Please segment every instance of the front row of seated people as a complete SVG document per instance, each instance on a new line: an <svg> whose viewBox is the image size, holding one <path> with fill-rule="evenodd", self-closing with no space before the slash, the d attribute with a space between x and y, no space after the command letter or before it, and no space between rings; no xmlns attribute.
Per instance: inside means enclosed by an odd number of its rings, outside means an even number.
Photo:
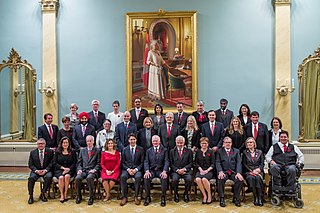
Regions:
<svg viewBox="0 0 320 213"><path fill-rule="evenodd" d="M161 206L166 206L166 193L170 175L174 196L174 202L179 202L178 186L180 179L184 179L184 187L183 200L189 203L189 193L192 182L193 176L203 196L202 204L209 204L213 201L210 182L216 175L217 188L221 207L226 207L224 198L225 182L229 179L234 182L233 197L233 202L236 206L240 206L240 192L245 180L254 193L254 205L263 206L264 155L261 150L256 149L256 143L253 137L248 137L245 143L246 148L241 156L239 150L232 147L232 139L228 136L223 139L223 147L214 152L209 146L209 139L205 137L200 139L200 148L193 153L191 149L185 146L185 139L182 135L175 138L176 145L170 151L162 145L159 135L152 136L152 146L145 152L143 148L137 145L137 135L129 134L128 139L129 145L124 148L121 154L116 149L116 143L110 138L104 145L104 152L94 146L94 137L90 135L86 137L86 147L80 150L78 155L72 148L68 137L61 138L59 145L55 152L46 147L46 141L41 138L37 141L37 149L30 152L29 165L31 172L28 181L29 198L28 203L34 203L33 194L34 186L39 177L43 177L44 183L41 190L40 199L44 202L48 201L45 195L50 186L53 176L57 178L59 187L61 193L60 202L66 202L68 198L68 189L70 181L75 177L76 197L76 204L81 203L82 199L81 189L83 180L86 179L89 190L89 196L88 205L92 205L94 201L94 181L101 176L105 200L110 199L110 191L116 183L120 182L122 199L119 205L124 206L128 201L128 189L127 182L128 178L134 178L134 201L137 206L141 203L139 196L142 179L146 196L144 203L145 207L151 203L151 182L154 177L160 179L161 189ZM297 146L289 143L288 132L284 131L280 133L280 141L272 146L266 156L266 160L270 165L270 172L273 177L274 185L281 185L281 179L280 174L281 170L286 170L288 188L293 192L296 178L296 165L304 162L303 155Z"/></svg>

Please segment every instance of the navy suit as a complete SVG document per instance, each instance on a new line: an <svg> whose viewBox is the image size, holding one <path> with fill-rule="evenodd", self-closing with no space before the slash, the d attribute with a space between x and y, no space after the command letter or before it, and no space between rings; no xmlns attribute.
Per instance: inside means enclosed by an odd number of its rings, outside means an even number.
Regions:
<svg viewBox="0 0 320 213"><path fill-rule="evenodd" d="M91 116L90 117L88 121L88 123L94 126L96 131L98 132L99 131L102 129L103 129L103 124L106 119L105 113L104 113L100 111L98 111L98 115L97 122L94 115L94 112L92 111L87 113Z"/></svg>
<svg viewBox="0 0 320 213"><path fill-rule="evenodd" d="M255 139L257 147L256 148L260 150L265 154L267 153L270 147L269 144L270 143L269 138L269 133L267 127L264 123L259 122L257 123L258 133L257 138ZM246 125L245 125L244 129L246 133L246 137L254 137L252 130L252 128L254 124L251 122Z"/></svg>
<svg viewBox="0 0 320 213"><path fill-rule="evenodd" d="M47 127L45 123L44 125L38 127L38 139L41 138L45 139L46 143L46 147L52 148L56 148L58 147L57 136L59 129L57 125L51 124L53 132L53 137L51 138Z"/></svg>
<svg viewBox="0 0 320 213"><path fill-rule="evenodd" d="M143 166L144 160L144 151L142 147L138 146L137 145L135 151L134 155L134 158L132 158L130 144L123 149L121 156L122 173L121 171L120 181L121 187L122 198L127 198L128 193L127 178L132 177L135 179L134 186L135 184L135 196L138 197L141 183ZM137 171L133 176L128 173L128 169L136 169Z"/></svg>
<svg viewBox="0 0 320 213"><path fill-rule="evenodd" d="M168 150L162 146L161 146L157 148L159 149L156 154L155 149L154 147L149 148L146 152L146 154L144 162L144 170L147 171L149 170L150 174L151 172L151 177L149 178L144 179L144 184L147 198L148 197L150 197L151 181L154 178L160 178L161 183L161 187L162 197L164 197L166 193L168 182L168 178L163 180L160 176L160 174L165 170L168 174L169 169L169 165Z"/></svg>
<svg viewBox="0 0 320 213"><path fill-rule="evenodd" d="M173 123L180 126L180 131L183 131L185 128L187 124L187 119L189 115L187 113L183 112L182 113L180 116L180 122L177 120L179 120L178 117L178 113L175 113L174 116L174 121Z"/></svg>
<svg viewBox="0 0 320 213"><path fill-rule="evenodd" d="M174 124L171 125L170 136L169 138L168 133L168 129L167 124L164 124L160 126L158 130L158 135L160 136L161 142L162 145L170 150L174 148L176 146L176 142L175 141L176 137L180 135L180 128L178 125Z"/></svg>
<svg viewBox="0 0 320 213"><path fill-rule="evenodd" d="M96 138L96 132L94 126L88 123L86 127L85 134L83 137L82 128L82 124L76 125L76 126L73 131L72 138L73 143L76 150L78 150L82 147L86 147L87 146L86 142L86 138L88 135L92 135L93 137ZM96 140L94 138L94 141Z"/></svg>
<svg viewBox="0 0 320 213"><path fill-rule="evenodd" d="M131 122L130 121L127 128L124 122L122 122L116 126L116 132L115 137L117 144L117 148L119 152L123 152L121 151L129 144L128 141L128 135L131 133L137 134L137 128L135 124Z"/></svg>
<svg viewBox="0 0 320 213"><path fill-rule="evenodd" d="M201 132L203 137L207 137L209 140L209 148L216 147L220 148L221 147L223 143L223 139L225 134L224 128L222 123L216 121L215 123L214 130L214 135L212 135L211 126L211 122L208 122L202 125L202 130Z"/></svg>
<svg viewBox="0 0 320 213"><path fill-rule="evenodd" d="M233 111L232 111L228 109L225 110L225 114L223 116L221 109L219 109L215 111L216 117L216 121L223 123L223 125L225 129L229 127L232 119L234 116Z"/></svg>
<svg viewBox="0 0 320 213"><path fill-rule="evenodd" d="M140 110L139 118L137 120L136 111L135 113L135 108L129 111L131 116L131 117L130 121L134 123L135 125L136 123L137 129L138 130L139 130L143 128L143 122L145 118L149 116L148 113L148 111L144 109L140 108L141 112Z"/></svg>

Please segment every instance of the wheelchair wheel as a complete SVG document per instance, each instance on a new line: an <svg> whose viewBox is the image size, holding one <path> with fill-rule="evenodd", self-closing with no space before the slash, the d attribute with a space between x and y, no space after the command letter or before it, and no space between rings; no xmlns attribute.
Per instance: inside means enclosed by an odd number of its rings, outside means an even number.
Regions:
<svg viewBox="0 0 320 213"><path fill-rule="evenodd" d="M294 202L294 207L297 208L303 208L304 204L304 202L300 199L296 199Z"/></svg>
<svg viewBox="0 0 320 213"><path fill-rule="evenodd" d="M298 197L300 200L302 196L301 195L301 186L299 182L297 185L297 191Z"/></svg>
<svg viewBox="0 0 320 213"><path fill-rule="evenodd" d="M274 206L279 206L281 202L280 198L276 196L272 196L271 200L271 204Z"/></svg>

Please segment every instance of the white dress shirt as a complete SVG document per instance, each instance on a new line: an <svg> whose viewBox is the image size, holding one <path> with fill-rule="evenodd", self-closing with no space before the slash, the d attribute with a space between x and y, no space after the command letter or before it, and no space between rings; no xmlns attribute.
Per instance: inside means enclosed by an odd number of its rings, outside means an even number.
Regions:
<svg viewBox="0 0 320 213"><path fill-rule="evenodd" d="M297 161L299 164L304 163L304 156L302 152L300 150L296 145L292 145L294 146L294 150L297 154L298 156ZM273 146L271 146L268 152L265 157L266 157L267 164L268 163L270 163L272 159L273 153L274 151ZM280 149L284 152L284 144L283 144L280 142L276 143L279 145ZM286 145L288 148L289 143L287 141Z"/></svg>

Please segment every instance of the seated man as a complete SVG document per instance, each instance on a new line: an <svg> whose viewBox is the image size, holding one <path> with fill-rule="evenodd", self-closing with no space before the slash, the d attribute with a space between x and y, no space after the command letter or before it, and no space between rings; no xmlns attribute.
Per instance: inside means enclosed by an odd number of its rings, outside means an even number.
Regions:
<svg viewBox="0 0 320 213"><path fill-rule="evenodd" d="M144 151L142 147L136 145L137 139L135 134L131 133L128 137L129 145L124 148L121 155L122 172L121 173L120 180L122 199L120 203L120 207L126 204L128 200L127 198L128 196L128 191L127 180L131 177L135 179L134 185L135 189L135 203L136 205L140 205L141 200L140 202L139 196L138 198L141 182L143 165L144 157Z"/></svg>
<svg viewBox="0 0 320 213"><path fill-rule="evenodd" d="M94 138L91 134L86 137L86 141L87 147L83 149L81 149L78 157L77 168L77 175L75 179L76 189L77 193L76 202L78 204L82 201L81 188L82 180L86 178L88 187L89 189L89 196L88 205L92 205L93 204L94 194L94 180L99 177L98 176L100 169L100 159L101 154L100 149L97 148L93 146L94 142Z"/></svg>
<svg viewBox="0 0 320 213"><path fill-rule="evenodd" d="M240 194L243 184L244 179L241 174L242 172L242 167L240 153L238 149L232 147L232 139L229 137L225 137L223 140L223 147L219 149L216 153L216 167L218 176L217 183L218 188L218 192L220 199L220 206L225 207L224 195L225 187L225 182L229 179L234 181L234 190L233 201L236 206L240 207Z"/></svg>
<svg viewBox="0 0 320 213"><path fill-rule="evenodd" d="M287 181L287 187L286 185L288 191L293 193L295 188L296 174L296 164L304 164L304 156L297 146L289 143L289 135L287 131L281 131L279 137L281 141L271 146L266 156L266 160L270 165L270 172L273 177L273 182L274 190L278 190L281 185L281 178L280 174L282 169L284 169L286 173Z"/></svg>
<svg viewBox="0 0 320 213"><path fill-rule="evenodd" d="M39 138L37 142L37 149L34 150L30 152L29 160L28 165L31 170L30 176L29 176L28 180L28 184L29 198L28 203L31 204L34 202L33 195L34 188L35 182L39 179L37 178L43 177L44 181L43 187L41 190L40 198L43 202L47 202L47 197L46 199L45 194L51 183L52 179L52 170L51 172L52 166L53 157L54 153L50 148L46 147L46 142L43 138Z"/></svg>
<svg viewBox="0 0 320 213"><path fill-rule="evenodd" d="M184 201L189 203L189 197L188 193L191 186L192 178L192 174L193 158L191 149L186 148L184 147L185 143L185 138L182 136L177 136L175 142L176 140L176 144L175 148L171 149L170 152L170 156L169 156L171 168L172 184L174 192L174 200L175 202L179 202L178 188L179 178L183 178L185 182Z"/></svg>
<svg viewBox="0 0 320 213"><path fill-rule="evenodd" d="M148 206L151 201L150 194L151 184L151 180L154 178L160 178L161 182L161 206L165 206L166 202L165 198L167 187L168 182L167 173L169 169L169 167L168 150L162 146L160 146L160 138L157 134L152 137L152 143L153 147L149 148L146 152L146 156L144 162L144 168L145 172L144 179L144 183L146 194L146 198L144 204L146 206Z"/></svg>

